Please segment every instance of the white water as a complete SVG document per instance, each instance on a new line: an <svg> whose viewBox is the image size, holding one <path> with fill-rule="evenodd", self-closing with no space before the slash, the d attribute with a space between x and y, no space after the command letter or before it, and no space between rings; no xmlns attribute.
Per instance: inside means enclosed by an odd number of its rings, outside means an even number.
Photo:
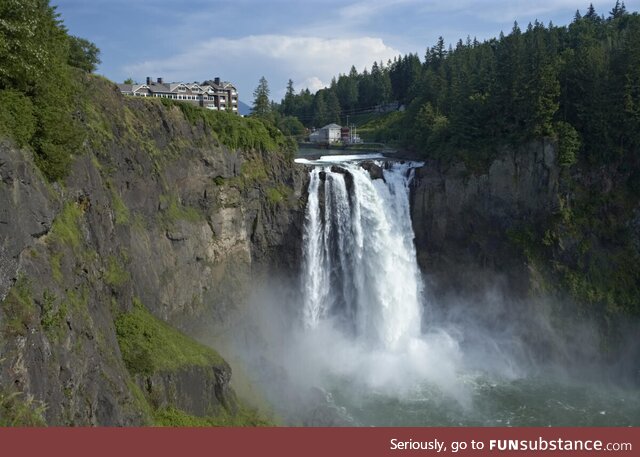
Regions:
<svg viewBox="0 0 640 457"><path fill-rule="evenodd" d="M246 332L233 332L257 376L255 384L265 386L270 401L281 408L278 412L295 424L332 425L336 416L348 425L412 426L431 425L539 425L637 425L640 421L640 395L636 389L617 388L591 381L589 376L571 378L561 365L535 363L521 334L531 335L530 327L559 351L575 352L574 346L564 346L543 303L533 302L513 313L497 286L471 302L453 297L432 306L424 302L423 285L417 265L409 209L409 189L415 164L384 164L378 156L365 158L386 167L383 179L373 179L361 166L364 157L329 157L301 162L311 166L303 244L302 301L288 301L286 280L257 291L255 321L248 323ZM564 322L561 330L577 340L587 355L595 334L589 323L570 325ZM296 325L291 309L301 310L303 325ZM326 399L318 403L317 392L326 393ZM429 309L429 321L422 314L422 309ZM334 413L325 416L327 407Z"/></svg>
<svg viewBox="0 0 640 457"><path fill-rule="evenodd" d="M351 330L357 340L376 348L395 349L408 346L410 341L419 336L423 305L421 301L423 287L416 260L409 210L408 188L416 163L393 163L384 168L384 179L371 179L369 172L353 161L354 157L333 157L327 160L320 159L311 173L304 236L304 265L303 274L304 296L304 322L307 328L317 327L322 321L329 319L339 322L343 328ZM337 165L321 165L329 161Z"/></svg>

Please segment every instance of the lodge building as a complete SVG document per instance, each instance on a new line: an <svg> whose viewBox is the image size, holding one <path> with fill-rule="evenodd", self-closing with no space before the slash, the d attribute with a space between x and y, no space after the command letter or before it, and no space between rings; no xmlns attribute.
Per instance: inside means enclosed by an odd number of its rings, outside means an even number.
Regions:
<svg viewBox="0 0 640 457"><path fill-rule="evenodd" d="M133 96L166 98L178 101L185 102L213 110L230 111L238 114L238 94L236 89L230 82L222 81L217 77L213 80L208 80L202 83L189 83L177 82L165 83L161 77L154 81L148 76L145 84L118 84L119 90L125 95Z"/></svg>

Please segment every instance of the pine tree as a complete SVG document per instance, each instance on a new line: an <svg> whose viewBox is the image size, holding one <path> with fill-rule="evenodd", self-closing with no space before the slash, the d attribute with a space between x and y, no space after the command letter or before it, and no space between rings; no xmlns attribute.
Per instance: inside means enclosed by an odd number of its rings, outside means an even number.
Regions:
<svg viewBox="0 0 640 457"><path fill-rule="evenodd" d="M626 13L626 8L623 1L621 4L620 0L617 0L615 6L609 14L610 14L610 19L616 19L625 15Z"/></svg>
<svg viewBox="0 0 640 457"><path fill-rule="evenodd" d="M295 98L295 94L294 90L293 81L289 78L285 95L282 105L282 111L285 116L289 116L294 114Z"/></svg>
<svg viewBox="0 0 640 457"><path fill-rule="evenodd" d="M264 117L268 115L271 111L271 106L270 102L269 97L270 92L268 87L268 83L265 77L263 76L259 79L259 84L253 93L254 97L252 116L253 115L260 117Z"/></svg>
<svg viewBox="0 0 640 457"><path fill-rule="evenodd" d="M331 122L340 124L340 117L341 109L339 101L334 91L330 90L326 94L325 98L327 110L327 120L330 124Z"/></svg>
<svg viewBox="0 0 640 457"><path fill-rule="evenodd" d="M325 94L326 90L319 90L316 94L313 100L313 108L312 106L313 114L312 121L314 126L321 127L328 123L328 114L327 105L325 99Z"/></svg>

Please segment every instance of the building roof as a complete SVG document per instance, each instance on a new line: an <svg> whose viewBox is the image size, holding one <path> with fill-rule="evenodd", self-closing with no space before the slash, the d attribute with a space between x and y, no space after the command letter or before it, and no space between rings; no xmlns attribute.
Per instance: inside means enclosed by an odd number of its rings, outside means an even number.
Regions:
<svg viewBox="0 0 640 457"><path fill-rule="evenodd" d="M332 124L325 125L325 126L321 128L321 130L328 129L341 129L341 126L334 123L330 123Z"/></svg>

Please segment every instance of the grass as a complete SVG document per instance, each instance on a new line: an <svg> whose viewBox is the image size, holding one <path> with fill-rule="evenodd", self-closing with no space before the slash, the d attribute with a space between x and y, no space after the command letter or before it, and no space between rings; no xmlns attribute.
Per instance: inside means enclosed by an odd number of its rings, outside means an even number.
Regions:
<svg viewBox="0 0 640 457"><path fill-rule="evenodd" d="M49 236L49 240L54 243L60 243L68 246L75 250L79 247L83 239L82 232L80 226L80 221L83 215L83 210L81 205L75 202L67 202L54 221Z"/></svg>
<svg viewBox="0 0 640 457"><path fill-rule="evenodd" d="M30 281L24 275L20 275L18 279L1 304L3 313L4 328L4 332L8 337L22 336L26 335L30 326L35 323L36 313L36 308L33 300Z"/></svg>
<svg viewBox="0 0 640 457"><path fill-rule="evenodd" d="M189 123L194 126L201 124L208 130L207 134L214 134L220 143L234 150L255 150L285 154L292 157L296 148L295 142L285 136L277 127L266 121L250 117L244 118L232 113L214 111L184 103L177 102L167 99L159 99L160 103L170 108L175 107L181 111ZM157 100L148 99L148 102L157 103Z"/></svg>
<svg viewBox="0 0 640 457"><path fill-rule="evenodd" d="M134 382L130 379L127 380L127 385L132 395L133 405L135 410L141 413L143 420L144 424L149 424L153 423L153 410L143 393L139 386Z"/></svg>
<svg viewBox="0 0 640 457"><path fill-rule="evenodd" d="M154 422L157 426L174 427L214 427L218 426L231 427L241 427L272 426L276 425L261 417L256 411L241 407L237 414L233 415L225 413L215 417L199 417L190 415L183 411L173 407L157 409L153 414Z"/></svg>
<svg viewBox="0 0 640 457"><path fill-rule="evenodd" d="M40 321L42 327L44 331L51 340L58 341L63 337L65 328L64 324L69 310L68 304L65 302L58 304L58 299L52 292L45 290L43 294L43 298L42 311Z"/></svg>
<svg viewBox="0 0 640 457"><path fill-rule="evenodd" d="M117 338L124 361L130 373L148 375L161 371L175 371L185 366L214 366L223 364L224 360L216 351L198 343L152 315L141 303L138 299L134 299L134 305L132 311L120 315L115 321Z"/></svg>
<svg viewBox="0 0 640 457"><path fill-rule="evenodd" d="M193 207L183 205L175 195L161 195L160 198L161 205L165 208L161 212L161 216L162 220L166 226L170 226L180 220L191 222L198 222L203 220L204 218L203 214L197 209Z"/></svg>
<svg viewBox="0 0 640 457"><path fill-rule="evenodd" d="M281 184L275 187L267 189L266 194L267 201L272 205L276 205L287 201L291 194L291 189Z"/></svg>
<svg viewBox="0 0 640 457"><path fill-rule="evenodd" d="M39 427L47 425L44 418L45 405L40 402L34 400L32 396L29 396L21 392L9 392L5 390L0 390L0 427Z"/></svg>
<svg viewBox="0 0 640 457"><path fill-rule="evenodd" d="M108 285L116 287L120 286L124 284L130 280L130 274L126 271L122 265L122 261L116 256L112 255L107 258L107 268L104 275L104 280Z"/></svg>
<svg viewBox="0 0 640 457"><path fill-rule="evenodd" d="M113 189L111 190L112 198L112 205L114 213L114 218L116 225L128 225L131 219L130 212L120 195Z"/></svg>

